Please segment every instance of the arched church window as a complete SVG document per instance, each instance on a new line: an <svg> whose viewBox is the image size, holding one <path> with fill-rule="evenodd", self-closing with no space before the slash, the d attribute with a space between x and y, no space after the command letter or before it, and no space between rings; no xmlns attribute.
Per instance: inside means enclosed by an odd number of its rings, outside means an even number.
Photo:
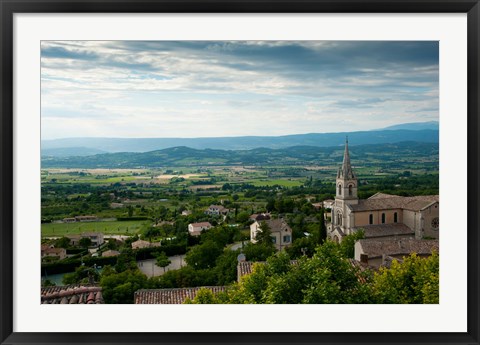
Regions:
<svg viewBox="0 0 480 345"><path fill-rule="evenodd" d="M394 223L397 223L398 221L398 215L396 211L394 214Z"/></svg>
<svg viewBox="0 0 480 345"><path fill-rule="evenodd" d="M341 187L342 187L340 183L338 186L338 195L339 195L343 194L341 192Z"/></svg>
<svg viewBox="0 0 480 345"><path fill-rule="evenodd" d="M337 213L337 225L342 226L342 215L341 213Z"/></svg>
<svg viewBox="0 0 480 345"><path fill-rule="evenodd" d="M382 213L381 217L382 223L382 224L385 223L385 213Z"/></svg>
<svg viewBox="0 0 480 345"><path fill-rule="evenodd" d="M373 224L373 214L370 214L369 217L369 224Z"/></svg>
<svg viewBox="0 0 480 345"><path fill-rule="evenodd" d="M349 196L352 196L353 194L353 192L352 185L349 185Z"/></svg>

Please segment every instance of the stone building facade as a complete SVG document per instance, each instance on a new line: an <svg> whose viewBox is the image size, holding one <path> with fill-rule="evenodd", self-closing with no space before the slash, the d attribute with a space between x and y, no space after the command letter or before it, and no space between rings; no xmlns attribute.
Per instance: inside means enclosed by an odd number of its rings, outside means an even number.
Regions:
<svg viewBox="0 0 480 345"><path fill-rule="evenodd" d="M358 186L358 180L352 168L347 140L345 146L343 162L337 174L336 183L336 195L332 210L331 222L327 227L329 238L339 243L342 238L361 229L365 232L365 238L378 238L382 237L403 238L414 238L418 239L439 237L439 195L434 195L407 197L378 193L367 199L359 199L357 194Z"/></svg>

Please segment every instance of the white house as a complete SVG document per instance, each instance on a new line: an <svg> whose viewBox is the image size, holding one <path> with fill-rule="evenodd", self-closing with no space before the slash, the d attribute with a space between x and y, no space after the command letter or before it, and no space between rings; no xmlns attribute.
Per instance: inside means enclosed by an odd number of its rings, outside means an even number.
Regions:
<svg viewBox="0 0 480 345"><path fill-rule="evenodd" d="M289 226L284 219L268 219L270 220L256 221L250 225L250 236L252 244L257 242L256 238L257 233L262 231L261 226L265 223L270 229L273 242L277 250L281 250L291 245L292 243L292 230Z"/></svg>
<svg viewBox="0 0 480 345"><path fill-rule="evenodd" d="M198 223L190 223L188 226L188 230L191 236L199 236L203 230L207 230L213 227L212 226L209 222L200 222Z"/></svg>
<svg viewBox="0 0 480 345"><path fill-rule="evenodd" d="M220 205L210 205L208 209L205 211L205 215L206 214L213 216L227 215L229 211L230 210Z"/></svg>

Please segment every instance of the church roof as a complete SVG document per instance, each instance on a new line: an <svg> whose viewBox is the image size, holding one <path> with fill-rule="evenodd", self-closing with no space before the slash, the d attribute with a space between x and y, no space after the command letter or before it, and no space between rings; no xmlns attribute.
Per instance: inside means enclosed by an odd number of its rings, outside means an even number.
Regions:
<svg viewBox="0 0 480 345"><path fill-rule="evenodd" d="M363 230L365 238L391 237L392 236L403 236L414 235L414 231L404 224L398 223L388 224L366 225L362 226L353 228L354 231Z"/></svg>
<svg viewBox="0 0 480 345"><path fill-rule="evenodd" d="M422 210L434 203L439 201L439 195L430 195L409 197L405 197L380 193L378 193L367 199L360 199L357 205L348 205L354 211L369 211L378 210L401 209L416 211Z"/></svg>
<svg viewBox="0 0 480 345"><path fill-rule="evenodd" d="M369 258L378 257L384 255L407 255L414 253L421 255L427 255L439 250L439 240L428 240L406 239L390 240L392 239L362 239L358 241L363 249L363 252L369 256Z"/></svg>

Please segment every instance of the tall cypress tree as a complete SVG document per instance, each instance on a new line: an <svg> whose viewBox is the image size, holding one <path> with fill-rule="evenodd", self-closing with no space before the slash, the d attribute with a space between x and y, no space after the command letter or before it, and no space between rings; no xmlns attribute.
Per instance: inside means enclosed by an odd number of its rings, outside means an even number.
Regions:
<svg viewBox="0 0 480 345"><path fill-rule="evenodd" d="M325 241L327 237L327 231L325 223L324 210L325 209L321 208L318 216L319 218L319 231L318 242L319 244L323 244Z"/></svg>

